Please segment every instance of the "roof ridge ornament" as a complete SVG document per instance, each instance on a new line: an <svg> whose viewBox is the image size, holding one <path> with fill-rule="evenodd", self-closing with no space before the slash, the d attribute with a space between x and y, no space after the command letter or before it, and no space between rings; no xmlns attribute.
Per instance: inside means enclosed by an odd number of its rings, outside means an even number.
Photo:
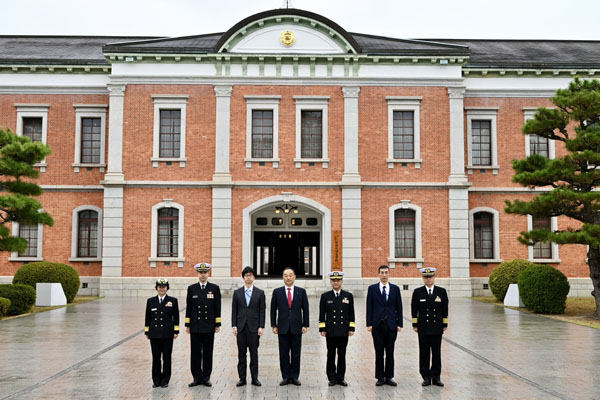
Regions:
<svg viewBox="0 0 600 400"><path fill-rule="evenodd" d="M282 9L285 8L285 9L294 8L291 0L284 0L281 7Z"/></svg>

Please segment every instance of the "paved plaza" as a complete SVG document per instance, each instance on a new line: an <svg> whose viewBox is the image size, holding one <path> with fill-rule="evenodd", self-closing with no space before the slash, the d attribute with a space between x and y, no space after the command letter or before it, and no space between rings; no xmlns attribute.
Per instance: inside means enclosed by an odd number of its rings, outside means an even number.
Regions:
<svg viewBox="0 0 600 400"><path fill-rule="evenodd" d="M175 341L173 355L173 374L169 387L152 389L150 345L143 333L145 299L109 298L33 315L0 322L0 399L272 399L276 398L307 399L384 399L388 398L421 399L600 399L600 381L597 368L600 363L600 330L584 327L466 299L450 299L449 328L442 344L442 377L445 387L422 387L418 369L418 352L417 337L410 325L409 293L404 293L405 328L398 336L395 354L397 387L376 387L374 375L374 351L371 337L365 327L364 297L356 300L357 332L350 340L348 350L347 387L328 387L325 373L326 351L325 340L318 335L318 298L310 298L311 327L303 339L300 386L277 386L280 379L276 336L268 329L261 340L259 352L262 387L235 388L237 351L230 323L231 302L229 297L223 298L223 330L216 335L212 388L186 386L192 379L189 370L189 337L184 333Z"/></svg>

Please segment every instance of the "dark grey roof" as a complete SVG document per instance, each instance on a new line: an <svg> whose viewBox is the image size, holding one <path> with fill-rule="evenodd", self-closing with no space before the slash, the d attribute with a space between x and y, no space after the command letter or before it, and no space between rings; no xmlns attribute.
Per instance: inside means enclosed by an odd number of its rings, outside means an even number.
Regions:
<svg viewBox="0 0 600 400"><path fill-rule="evenodd" d="M355 33L350 33L360 45L363 54L376 55L469 55L469 50L466 46L454 43L450 44L444 42L444 40L435 41L429 40L403 39L399 39L377 36Z"/></svg>
<svg viewBox="0 0 600 400"><path fill-rule="evenodd" d="M179 53L183 54L190 53L210 53L214 52L215 47L219 39L222 37L223 33L210 34L171 38L157 38L148 40L123 42L119 43L114 42L104 45L104 52L130 52L153 53Z"/></svg>
<svg viewBox="0 0 600 400"><path fill-rule="evenodd" d="M104 36L100 37L78 36L0 36L0 64L16 63L29 64L65 64L108 65L102 51L102 46L109 42L138 40L149 38L133 37L118 37Z"/></svg>

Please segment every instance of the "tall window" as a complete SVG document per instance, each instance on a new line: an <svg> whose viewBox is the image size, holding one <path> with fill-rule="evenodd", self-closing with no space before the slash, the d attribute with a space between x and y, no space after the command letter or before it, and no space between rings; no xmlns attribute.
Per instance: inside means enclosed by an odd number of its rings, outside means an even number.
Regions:
<svg viewBox="0 0 600 400"><path fill-rule="evenodd" d="M180 158L180 144L181 140L180 136L181 130L181 110L160 110L160 132L159 157L164 158Z"/></svg>
<svg viewBox="0 0 600 400"><path fill-rule="evenodd" d="M81 118L81 163L100 163L101 147L101 118Z"/></svg>
<svg viewBox="0 0 600 400"><path fill-rule="evenodd" d="M19 253L19 257L37 257L38 245L38 224L30 224L20 223L19 226L19 237L26 240L28 243L27 249L23 252Z"/></svg>
<svg viewBox="0 0 600 400"><path fill-rule="evenodd" d="M163 208L158 210L158 242L157 257L177 257L178 255L179 218L179 210L175 208Z"/></svg>
<svg viewBox="0 0 600 400"><path fill-rule="evenodd" d="M474 238L474 257L477 259L494 259L494 243L493 214L486 212L479 212L474 214L473 218Z"/></svg>
<svg viewBox="0 0 600 400"><path fill-rule="evenodd" d="M395 235L395 258L415 258L415 240L416 236L415 231L415 211L410 209L399 209L394 211Z"/></svg>
<svg viewBox="0 0 600 400"><path fill-rule="evenodd" d="M273 158L273 110L252 110L252 158Z"/></svg>
<svg viewBox="0 0 600 400"><path fill-rule="evenodd" d="M530 154L537 154L547 158L549 158L549 138L538 136L540 135L531 134L529 135L530 149Z"/></svg>
<svg viewBox="0 0 600 400"><path fill-rule="evenodd" d="M78 239L77 241L78 245L77 254L78 257L98 257L98 212L91 210L85 210L78 213Z"/></svg>
<svg viewBox="0 0 600 400"><path fill-rule="evenodd" d="M472 162L473 166L491 166L492 164L491 144L492 140L491 135L491 120L472 120L471 138L472 142Z"/></svg>
<svg viewBox="0 0 600 400"><path fill-rule="evenodd" d="M323 128L323 118L322 111L318 110L303 110L301 113L301 158L322 158Z"/></svg>
<svg viewBox="0 0 600 400"><path fill-rule="evenodd" d="M23 119L23 135L28 137L34 142L42 142L42 117L27 117Z"/></svg>
<svg viewBox="0 0 600 400"><path fill-rule="evenodd" d="M533 259L552 259L552 242L547 242L538 242L534 244L533 249ZM551 230L551 218L532 217L532 230Z"/></svg>
<svg viewBox="0 0 600 400"><path fill-rule="evenodd" d="M414 159L414 111L393 111L393 155L395 159Z"/></svg>

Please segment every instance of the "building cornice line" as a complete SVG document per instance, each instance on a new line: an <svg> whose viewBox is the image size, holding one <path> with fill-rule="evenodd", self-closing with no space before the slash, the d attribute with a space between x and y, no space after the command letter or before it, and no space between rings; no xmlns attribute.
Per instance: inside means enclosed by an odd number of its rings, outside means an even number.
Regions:
<svg viewBox="0 0 600 400"><path fill-rule="evenodd" d="M21 85L17 86L0 86L0 94L108 94L108 90L106 86L29 86L24 86Z"/></svg>

